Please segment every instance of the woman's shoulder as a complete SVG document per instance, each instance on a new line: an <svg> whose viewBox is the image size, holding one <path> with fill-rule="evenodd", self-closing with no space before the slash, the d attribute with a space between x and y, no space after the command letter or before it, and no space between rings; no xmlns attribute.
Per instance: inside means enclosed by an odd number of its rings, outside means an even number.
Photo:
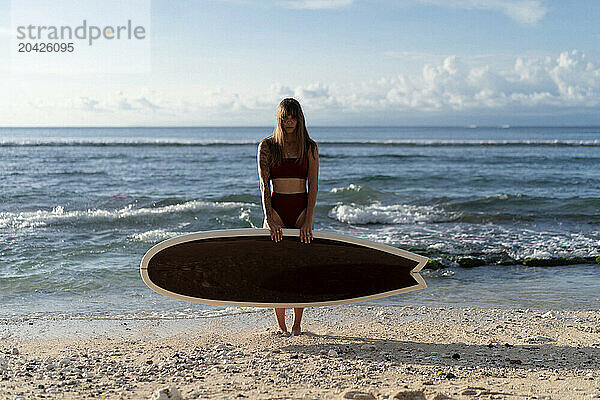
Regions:
<svg viewBox="0 0 600 400"><path fill-rule="evenodd" d="M261 140L258 145L259 148L264 148L262 147L270 148L273 144L274 139L272 135Z"/></svg>
<svg viewBox="0 0 600 400"><path fill-rule="evenodd" d="M317 142L310 138L308 138L308 142L309 146L308 147L311 151L312 155L314 158L318 157L318 146Z"/></svg>
<svg viewBox="0 0 600 400"><path fill-rule="evenodd" d="M270 158L271 156L272 151L273 143L272 137L268 137L261 140L258 145L258 153L261 157L265 157L265 156Z"/></svg>

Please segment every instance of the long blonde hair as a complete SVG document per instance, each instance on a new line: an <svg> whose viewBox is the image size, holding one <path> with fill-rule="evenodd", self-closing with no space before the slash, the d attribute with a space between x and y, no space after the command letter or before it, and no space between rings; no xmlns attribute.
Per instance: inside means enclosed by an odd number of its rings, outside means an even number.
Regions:
<svg viewBox="0 0 600 400"><path fill-rule="evenodd" d="M309 151L315 152L317 148L316 143L310 137L305 122L305 118L299 102L292 98L285 98L280 103L276 112L276 125L272 135L268 141L270 145L273 165L279 165L283 157L283 148L285 131L283 127L283 123L284 119L290 116L295 118L297 122L294 134L299 145L299 156L296 162L303 162L308 155Z"/></svg>

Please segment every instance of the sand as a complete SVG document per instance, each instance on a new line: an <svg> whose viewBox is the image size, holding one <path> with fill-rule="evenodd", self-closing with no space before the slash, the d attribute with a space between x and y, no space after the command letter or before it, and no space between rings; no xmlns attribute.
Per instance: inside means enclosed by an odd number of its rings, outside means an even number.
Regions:
<svg viewBox="0 0 600 400"><path fill-rule="evenodd" d="M358 305L306 309L302 336L288 336L277 333L273 311L267 309L216 318L160 320L62 319L52 320L28 319L0 321L0 399L56 398L150 399L161 388L176 387L184 399L389 399L587 399L600 398L600 311L541 311L517 309L484 309L370 306ZM288 325L293 314L288 309Z"/></svg>

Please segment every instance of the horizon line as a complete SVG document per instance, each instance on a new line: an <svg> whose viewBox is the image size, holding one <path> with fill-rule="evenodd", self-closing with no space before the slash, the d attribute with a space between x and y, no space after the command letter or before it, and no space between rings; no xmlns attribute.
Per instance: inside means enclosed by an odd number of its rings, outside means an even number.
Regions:
<svg viewBox="0 0 600 400"><path fill-rule="evenodd" d="M481 125L474 124L466 125L458 125L453 125L314 125L306 129L315 128L464 128L468 129L491 128L503 129L522 128L600 128L600 125L513 125L509 124ZM49 125L47 126L0 126L0 129L99 129L146 129L148 128L155 129L174 128L172 129L189 128L260 128L273 129L272 125L112 125L106 126L80 125L58 126Z"/></svg>

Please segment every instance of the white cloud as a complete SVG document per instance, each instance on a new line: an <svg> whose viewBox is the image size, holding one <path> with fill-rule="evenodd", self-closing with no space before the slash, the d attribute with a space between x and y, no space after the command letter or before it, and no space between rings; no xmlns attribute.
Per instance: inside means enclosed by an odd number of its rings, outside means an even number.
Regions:
<svg viewBox="0 0 600 400"><path fill-rule="evenodd" d="M133 106L131 104L127 99L123 98L124 99L120 99L118 103L118 108L121 110L133 110Z"/></svg>
<svg viewBox="0 0 600 400"><path fill-rule="evenodd" d="M299 87L294 90L294 95L306 99L327 99L331 97L328 87L325 86L319 82L318 83L312 84L305 87Z"/></svg>
<svg viewBox="0 0 600 400"><path fill-rule="evenodd" d="M395 104L401 107L427 111L442 110L493 109L507 107L528 107L559 106L596 107L600 104L600 68L587 61L585 55L576 50L561 53L557 59L541 58L517 59L512 68L505 70L495 70L492 66L480 67L471 67L463 63L455 56L448 57L441 63L434 65L424 65L422 76L409 78L402 76L395 80L386 95L388 104Z"/></svg>
<svg viewBox="0 0 600 400"><path fill-rule="evenodd" d="M356 114L417 112L438 115L479 111L494 114L498 112L525 112L534 113L551 108L572 108L588 109L600 106L600 67L588 61L582 52L575 50L561 53L558 57L517 57L509 68L497 68L492 64L474 66L456 56L449 56L422 67L421 73L416 75L401 74L369 81L333 86L318 82L306 85L292 87L276 82L263 92L244 96L222 90L217 93L207 93L197 105L199 108L213 110L213 115L229 110L262 112L270 116L278 103L284 97L295 97L313 112L325 115L352 113Z"/></svg>
<svg viewBox="0 0 600 400"><path fill-rule="evenodd" d="M135 99L135 102L140 105L144 108L150 109L152 110L156 110L161 108L159 105L155 104L149 100L145 97L141 97L137 99Z"/></svg>
<svg viewBox="0 0 600 400"><path fill-rule="evenodd" d="M86 121L116 125L123 124L172 124L176 125L197 124L242 125L271 123L278 103L285 97L295 97L300 101L310 121L329 124L343 124L353 120L359 123L367 117L374 121L384 120L409 121L415 114L431 122L437 117L454 116L479 116L557 115L574 113L591 116L600 112L600 63L589 60L581 50L564 51L554 57L544 56L515 57L510 64L503 63L501 67L489 62L485 65L455 56L449 56L424 65L419 73L409 74L402 73L361 82L351 82L335 85L318 82L294 86L277 81L262 91L239 93L234 88L219 87L186 93L150 90L145 88L136 91L130 88L110 93L82 94L66 98L47 96L37 99L24 98L20 101L11 101L11 106L21 117L7 114L7 120L25 124L32 120L30 109L34 107L41 123L46 118L58 118L76 125Z"/></svg>
<svg viewBox="0 0 600 400"><path fill-rule="evenodd" d="M270 88L270 93L275 96L278 97L285 98L294 96L294 90L290 88L279 83L275 83L277 84L272 84Z"/></svg>
<svg viewBox="0 0 600 400"><path fill-rule="evenodd" d="M497 69L493 65L473 66L456 56L449 56L434 63L424 65L420 74L410 76L402 74L396 76L332 87L321 82L292 87L279 83L274 83L262 93L243 95L229 91L221 87L199 94L194 101L184 102L160 98L160 94L150 92L145 95L131 96L135 99L130 101L121 93L105 104L101 104L96 100L83 97L79 107L94 111L105 109L135 111L140 114L150 112L161 112L171 114L196 113L217 118L225 116L243 121L247 113L260 112L270 116L279 102L286 97L294 97L313 110L321 112L337 112L410 111L443 113L466 112L473 110L486 110L493 113L513 108L535 110L547 107L572 107L587 108L600 106L600 67L589 61L580 50L564 51L556 57L517 57L509 68Z"/></svg>
<svg viewBox="0 0 600 400"><path fill-rule="evenodd" d="M100 102L96 99L91 98L86 96L82 97L77 97L72 103L74 108L85 111L94 112L110 112L112 111L100 105Z"/></svg>
<svg viewBox="0 0 600 400"><path fill-rule="evenodd" d="M546 15L547 11L540 0L417 0L422 3L431 4L444 7L460 8L465 9L479 9L497 11L501 12L520 23L527 24L536 24Z"/></svg>
<svg viewBox="0 0 600 400"><path fill-rule="evenodd" d="M322 85L296 89L295 94L318 93L327 98L327 104L337 104L343 112L419 112L434 115L444 115L480 111L490 114L503 113L542 113L551 110L563 110L570 109L589 110L600 107L600 66L589 61L581 51L574 50L561 53L557 58L545 57L518 57L509 68L498 69L491 64L483 66L473 66L452 55L438 62L424 65L420 74L411 76L400 74L395 77L350 84L343 87L329 88ZM305 96L308 101L312 96Z"/></svg>
<svg viewBox="0 0 600 400"><path fill-rule="evenodd" d="M474 66L456 56L449 56L434 63L424 65L420 74L410 76L402 74L368 81L332 86L319 82L293 87L276 82L261 93L242 95L220 87L198 94L195 100L186 101L162 99L160 94L153 92L142 95L133 96L131 101L121 92L103 104L88 98L82 104L90 111L107 109L144 115L151 112L166 115L200 115L209 119L219 119L226 118L224 122L243 123L251 116L259 115L270 120L279 101L286 97L295 97L314 114L325 115L416 112L437 115L480 111L494 114L500 112L523 112L534 113L542 110L575 108L588 109L600 106L600 67L588 60L580 50L564 51L556 57L517 57L509 68L499 69L490 64L483 66Z"/></svg>

